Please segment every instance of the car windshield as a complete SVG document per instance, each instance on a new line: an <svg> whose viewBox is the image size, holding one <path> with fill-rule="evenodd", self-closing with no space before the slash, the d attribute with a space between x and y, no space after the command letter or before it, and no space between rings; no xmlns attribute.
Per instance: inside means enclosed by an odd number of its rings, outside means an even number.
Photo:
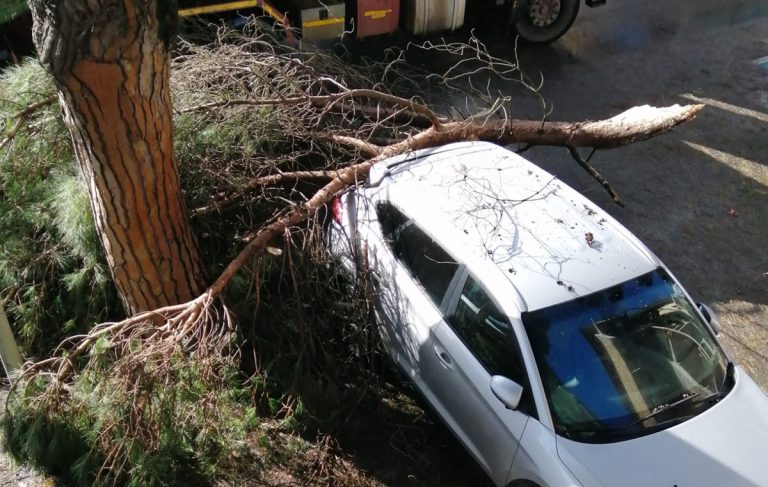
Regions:
<svg viewBox="0 0 768 487"><path fill-rule="evenodd" d="M662 268L642 276L578 299L524 314L523 320L542 379L557 432L576 441L599 443L622 440L651 433L686 420L704 410L724 396L732 385L732 367L707 327L701 320L682 290Z"/></svg>

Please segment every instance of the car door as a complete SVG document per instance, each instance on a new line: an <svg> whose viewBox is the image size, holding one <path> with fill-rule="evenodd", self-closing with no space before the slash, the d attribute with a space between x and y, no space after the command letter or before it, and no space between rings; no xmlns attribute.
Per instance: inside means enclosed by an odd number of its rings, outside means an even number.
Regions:
<svg viewBox="0 0 768 487"><path fill-rule="evenodd" d="M366 291L370 295L376 320L383 345L388 354L401 369L411 375L413 367L412 353L407 345L415 340L414 333L407 328L410 321L408 308L403 297L403 292L396 283L404 279L403 273L395 256L392 242L395 232L409 220L393 207L391 211L381 210L370 200L366 200L360 223L360 266Z"/></svg>
<svg viewBox="0 0 768 487"><path fill-rule="evenodd" d="M523 431L533 409L533 402L510 322L479 281L465 271L457 283L449 305L447 319L434 330L434 336L422 359L422 378L444 410L445 420L497 485L505 482L516 453ZM524 395L517 410L509 410L491 393L490 382L492 375L502 375L524 386Z"/></svg>
<svg viewBox="0 0 768 487"><path fill-rule="evenodd" d="M375 307L384 345L391 357L412 379L417 380L420 372L419 358L421 349L430 338L432 331L443 319L439 309L459 265L441 248L412 220L387 201L381 201L374 206L377 225L370 219L363 243L371 288L375 295Z"/></svg>

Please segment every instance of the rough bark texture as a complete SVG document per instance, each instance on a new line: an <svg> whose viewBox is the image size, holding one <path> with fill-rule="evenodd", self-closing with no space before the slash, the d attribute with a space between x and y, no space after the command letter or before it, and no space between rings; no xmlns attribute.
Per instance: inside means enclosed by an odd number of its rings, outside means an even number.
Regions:
<svg viewBox="0 0 768 487"><path fill-rule="evenodd" d="M30 0L34 21L33 37L42 63L55 79L66 125L70 131L76 155L87 184L94 218L116 286L129 313L152 309L193 299L204 288L205 280L199 252L189 226L182 198L172 139L172 111L169 89L170 45L176 22L176 2L164 0Z"/></svg>
<svg viewBox="0 0 768 487"><path fill-rule="evenodd" d="M654 107L646 105L632 108L612 118L597 121L577 122L545 122L530 120L503 120L483 121L473 120L445 123L438 128L426 130L412 138L411 150L419 149L453 142L471 140L482 140L502 144L525 143L523 144L571 147L587 147L595 149L610 149L649 139L672 129L676 126L693 118L702 109L704 105L674 105L667 107Z"/></svg>

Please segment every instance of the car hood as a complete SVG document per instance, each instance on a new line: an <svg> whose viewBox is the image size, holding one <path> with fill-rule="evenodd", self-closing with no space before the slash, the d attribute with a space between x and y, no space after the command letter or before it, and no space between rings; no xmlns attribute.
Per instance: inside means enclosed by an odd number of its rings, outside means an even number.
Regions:
<svg viewBox="0 0 768 487"><path fill-rule="evenodd" d="M765 448L768 443L768 396L737 366L735 388L720 402L692 419L662 431L635 439L607 444L584 444L557 436L557 448L560 459L584 486L664 487L745 486L764 486L768 480L768 459Z"/></svg>

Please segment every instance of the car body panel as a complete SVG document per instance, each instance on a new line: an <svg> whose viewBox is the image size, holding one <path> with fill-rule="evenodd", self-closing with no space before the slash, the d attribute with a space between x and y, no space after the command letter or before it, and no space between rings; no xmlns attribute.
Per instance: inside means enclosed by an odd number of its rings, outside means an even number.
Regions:
<svg viewBox="0 0 768 487"><path fill-rule="evenodd" d="M412 153L411 159L401 158L390 165L388 180L382 184L391 200L423 224L426 231L446 243L447 250L464 260L473 257L489 260L492 266L505 271L524 302L522 311L537 309L582 296L652 270L660 264L655 256L608 214L553 176L512 152L488 143L460 143L443 147L440 151ZM601 269L600 273L593 272L596 267Z"/></svg>
<svg viewBox="0 0 768 487"><path fill-rule="evenodd" d="M502 484L510 467L529 416L519 411L508 410L493 394L490 387L491 376L467 348L448 323L444 321L434 331L434 335L420 356L421 378L429 387L436 401L443 407L445 420L450 423L466 448L496 484Z"/></svg>
<svg viewBox="0 0 768 487"><path fill-rule="evenodd" d="M410 276L407 270L395 259L386 243L376 218L375 200L363 197L343 199L342 204L345 208L343 214L348 226L342 226L343 232L336 232L337 238L332 244L337 246L337 253L343 257L342 263L360 262L368 287L377 297L374 308L380 327L383 344L390 356L405 373L412 379L418 375L418 353L428 340L432 329L442 320L442 316Z"/></svg>
<svg viewBox="0 0 768 487"><path fill-rule="evenodd" d="M523 480L533 482L537 485L551 487L577 487L582 485L579 481L565 466L559 459L557 449L557 436L550 428L532 418L527 424L511 469L508 476L506 485L514 482Z"/></svg>
<svg viewBox="0 0 768 487"><path fill-rule="evenodd" d="M768 458L765 453L768 442L768 400L765 393L737 366L735 387L724 399L704 412L680 424L649 435L625 441L603 444L578 443L561 437L557 437L557 447L560 458L584 485L597 486L610 486L621 485L626 487L673 486L719 487L724 486L765 486L768 481Z"/></svg>

